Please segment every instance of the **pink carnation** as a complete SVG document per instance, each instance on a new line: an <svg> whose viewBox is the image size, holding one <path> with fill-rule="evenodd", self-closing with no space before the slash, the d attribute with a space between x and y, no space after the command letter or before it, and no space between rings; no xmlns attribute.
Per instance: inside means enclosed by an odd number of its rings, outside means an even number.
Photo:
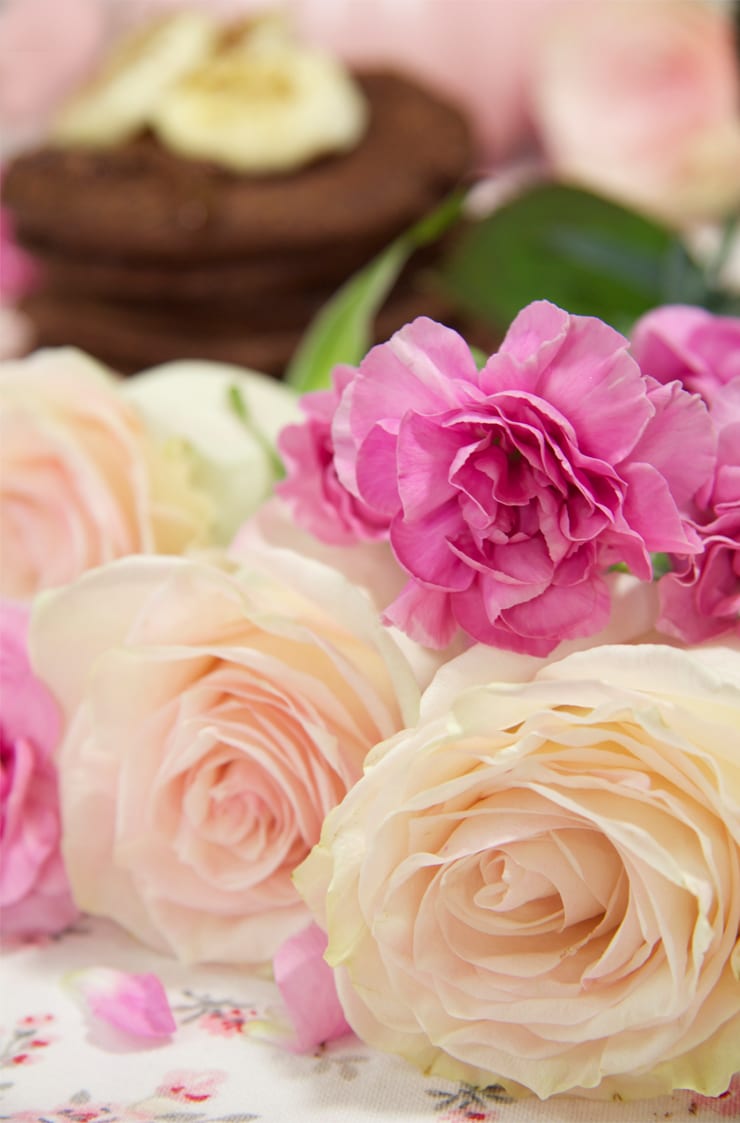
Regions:
<svg viewBox="0 0 740 1123"><path fill-rule="evenodd" d="M370 351L343 390L332 424L334 465L339 483L380 521L388 520L390 544L409 581L387 611L387 619L432 648L446 645L459 627L476 641L543 656L562 640L596 633L608 622L610 602L603 574L613 563L624 562L639 579L651 578L651 551L690 555L702 549L683 512L715 464L714 436L704 403L675 384L664 386L645 376L627 352L627 340L594 318L572 316L543 300L521 311L500 348L479 372L469 349L458 333L422 317Z"/></svg>
<svg viewBox="0 0 740 1123"><path fill-rule="evenodd" d="M301 525L320 540L333 545L344 545L360 539L372 540L387 537L388 519L378 515L339 483L334 465L331 426L343 391L352 380L354 368L341 365L334 368L332 389L305 394L300 403L306 417L306 422L285 427L278 440L278 448L288 469L288 478L276 487L276 491L292 506Z"/></svg>
<svg viewBox="0 0 740 1123"><path fill-rule="evenodd" d="M716 316L704 309L691 306L676 305L660 307L648 313L639 320L633 331L633 354L645 373L663 383L678 379L691 391L700 394L710 405L720 389L736 379L740 380L740 318Z"/></svg>
<svg viewBox="0 0 740 1123"><path fill-rule="evenodd" d="M690 644L732 633L740 637L740 407L737 397L726 392L715 399L719 413L726 414L734 409L735 418L720 426L717 467L709 486L700 493L697 527L704 549L702 553L685 560L676 560L677 571L664 577L659 584L661 614L658 624L660 629Z"/></svg>
<svg viewBox="0 0 740 1123"><path fill-rule="evenodd" d="M51 695L30 669L26 649L28 614L26 607L8 601L0 601L0 698L2 702L0 726L0 905L4 932L9 935L54 933L69 925L78 913L70 893L59 849L60 827L56 774L51 758L60 730L60 717Z"/></svg>

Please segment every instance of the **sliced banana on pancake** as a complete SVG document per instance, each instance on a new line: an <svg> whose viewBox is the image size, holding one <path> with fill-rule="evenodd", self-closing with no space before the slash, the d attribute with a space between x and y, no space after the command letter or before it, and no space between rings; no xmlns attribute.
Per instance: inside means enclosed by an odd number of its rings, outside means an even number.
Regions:
<svg viewBox="0 0 740 1123"><path fill-rule="evenodd" d="M148 125L153 110L169 87L203 64L214 51L220 30L216 22L201 11L183 11L148 25L123 41L113 53L97 77L64 106L52 129L52 139L58 143L71 146L108 147L126 140Z"/></svg>
<svg viewBox="0 0 740 1123"><path fill-rule="evenodd" d="M321 51L298 44L270 23L239 38L162 94L151 117L151 126L165 145L182 156L213 161L237 172L263 174L290 171L321 155L349 149L357 143L365 130L368 114L365 99L354 81L338 61Z"/></svg>

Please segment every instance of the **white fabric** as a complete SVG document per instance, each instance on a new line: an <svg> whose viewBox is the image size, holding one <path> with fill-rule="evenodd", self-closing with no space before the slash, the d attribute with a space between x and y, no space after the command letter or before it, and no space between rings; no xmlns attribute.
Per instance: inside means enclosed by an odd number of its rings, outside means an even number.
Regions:
<svg viewBox="0 0 740 1123"><path fill-rule="evenodd" d="M21 1123L242 1123L254 1119L267 1123L392 1123L585 1123L689 1123L702 1118L740 1118L740 1088L717 1102L685 1092L641 1103L598 1103L568 1098L510 1102L494 1089L478 1091L419 1074L401 1060L373 1052L350 1036L310 1055L298 1056L242 1034L239 1021L273 1016L280 1000L273 982L234 968L188 968L150 952L109 923L86 918L60 939L5 949L0 964L0 1119ZM169 1041L148 1045L93 1021L75 1002L63 979L68 972L93 965L156 973L165 985L179 1028Z"/></svg>

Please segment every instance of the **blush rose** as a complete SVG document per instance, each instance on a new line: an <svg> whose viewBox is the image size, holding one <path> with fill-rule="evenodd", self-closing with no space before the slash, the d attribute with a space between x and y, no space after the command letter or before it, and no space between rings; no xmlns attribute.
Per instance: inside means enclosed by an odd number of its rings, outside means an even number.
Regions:
<svg viewBox="0 0 740 1123"><path fill-rule="evenodd" d="M62 704L67 724L59 755L66 863L77 899L86 910L115 919L147 943L190 961L258 962L269 959L280 944L307 924L307 912L291 882L291 872L318 839L323 818L360 776L366 753L375 743L401 727L417 711L418 689L407 662L381 625L369 598L334 570L286 550L265 550L258 564L159 558L129 558L89 573L75 583L41 599L31 634L35 665Z"/></svg>
<svg viewBox="0 0 740 1123"><path fill-rule="evenodd" d="M0 715L0 907L4 935L54 934L71 924L79 913L71 895L60 851L61 832L56 771L52 758L61 730L61 717L52 696L30 669L27 653L28 610L24 605L0 600L0 698L3 706Z"/></svg>
<svg viewBox="0 0 740 1123"><path fill-rule="evenodd" d="M571 3L557 10L542 24L533 53L531 71L532 112L541 143L558 177L574 181L682 225L702 218L721 217L740 205L740 79L730 6L681 0L642 0L638 6L622 3Z"/></svg>
<svg viewBox="0 0 740 1123"><path fill-rule="evenodd" d="M0 592L15 599L30 598L41 589L66 583L88 568L133 552L179 552L192 543L208 540L210 506L204 494L192 485L187 457L177 444L163 445L153 439L137 411L122 397L111 374L88 357L72 349L39 351L26 360L9 361L0 366L0 523L4 544L0 559Z"/></svg>
<svg viewBox="0 0 740 1123"><path fill-rule="evenodd" d="M345 1015L358 1036L379 1049L401 1054L427 1071L478 1084L500 1080L543 1097L563 1091L642 1097L681 1087L712 1095L724 1093L738 1064L740 1032L740 649L689 652L659 645L598 647L551 664L474 647L441 670L423 697L421 720L372 752L363 777L325 823L320 844L296 873L297 883L329 937L328 952Z"/></svg>

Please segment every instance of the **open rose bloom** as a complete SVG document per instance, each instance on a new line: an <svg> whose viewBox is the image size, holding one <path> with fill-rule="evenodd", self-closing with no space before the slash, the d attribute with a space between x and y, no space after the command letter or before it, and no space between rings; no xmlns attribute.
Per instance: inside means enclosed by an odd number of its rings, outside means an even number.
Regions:
<svg viewBox="0 0 740 1123"><path fill-rule="evenodd" d="M57 933L70 924L79 914L71 895L60 852L61 830L57 777L53 756L61 731L60 713L46 686L32 673L27 654L28 609L22 605L0 600L0 897L1 927L4 935L25 936Z"/></svg>
<svg viewBox="0 0 740 1123"><path fill-rule="evenodd" d="M41 589L65 583L91 567L134 552L180 552L188 546L208 539L210 508L206 497L191 483L189 462L182 448L155 441L135 408L122 397L110 372L80 352L70 349L38 351L31 359L5 362L0 369L0 524L4 541L0 559L0 590L4 596L27 599Z"/></svg>
<svg viewBox="0 0 740 1123"><path fill-rule="evenodd" d="M332 569L286 550L265 550L263 557L242 565L222 559L131 558L94 571L64 589L42 597L34 617L31 642L34 664L63 707L67 727L59 754L65 859L77 901L88 911L113 918L144 941L188 961L259 962L269 959L283 940L307 925L309 917L290 876L318 839L324 817L360 776L366 754L374 745L416 717L419 691L408 664L380 622L368 596Z"/></svg>
<svg viewBox="0 0 740 1123"><path fill-rule="evenodd" d="M439 673L422 700L422 721L374 750L362 779L326 821L320 844L296 874L297 882L329 936L328 953L347 1020L363 1040L447 1077L485 1084L497 1079L545 1095L596 1089L599 1095L645 1096L684 1086L715 1096L725 1091L740 1061L740 650L693 652L648 645L593 648L548 666L475 647ZM498 677L508 661L509 682Z"/></svg>

